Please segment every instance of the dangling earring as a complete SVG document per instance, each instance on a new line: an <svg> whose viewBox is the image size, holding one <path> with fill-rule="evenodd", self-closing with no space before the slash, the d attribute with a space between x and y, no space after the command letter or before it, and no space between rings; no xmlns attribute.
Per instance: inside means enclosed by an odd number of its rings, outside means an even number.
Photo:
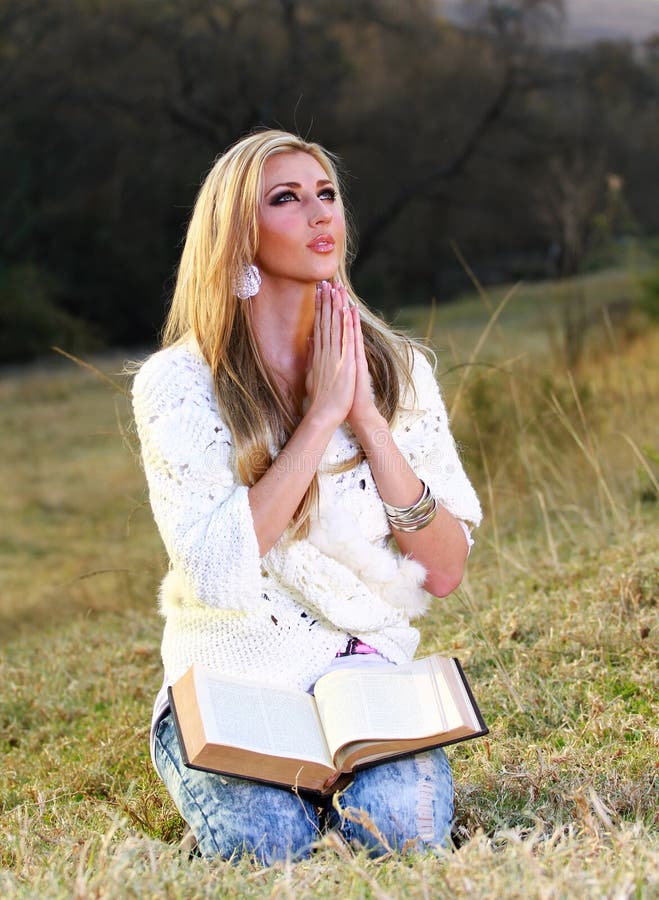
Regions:
<svg viewBox="0 0 659 900"><path fill-rule="evenodd" d="M244 265L241 271L235 279L233 285L233 289L236 296L243 301L255 296L258 293L261 282L261 276L258 268L254 265Z"/></svg>

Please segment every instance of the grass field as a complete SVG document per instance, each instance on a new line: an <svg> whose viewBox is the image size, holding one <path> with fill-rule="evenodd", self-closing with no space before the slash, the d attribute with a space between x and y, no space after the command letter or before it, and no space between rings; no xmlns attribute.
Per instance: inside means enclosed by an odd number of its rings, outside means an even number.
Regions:
<svg viewBox="0 0 659 900"><path fill-rule="evenodd" d="M506 291L431 314L426 308L407 311L399 323L423 333L428 324L440 353L438 369L468 470L478 487L486 512L464 584L452 597L436 602L423 627L421 651L444 650L462 658L491 731L488 738L450 748L456 781L456 851L372 860L326 836L311 861L262 869L245 859L234 864L190 859L177 848L183 826L149 764L147 742L150 703L159 685L159 622L153 598L166 560L149 513L126 396L67 360L55 367L8 374L0 381L0 516L0 745L3 757L0 790L0 895L34 897L207 897L233 894L280 897L651 897L659 890L657 828L657 601L659 590L657 475L659 466L659 332L633 316L618 324L600 307L629 297L635 286L623 273L596 277L562 290L540 285L515 291L493 320ZM570 290L587 293L590 328L578 368L568 373L561 354L561 325ZM105 360L98 366L123 386L119 360Z"/></svg>

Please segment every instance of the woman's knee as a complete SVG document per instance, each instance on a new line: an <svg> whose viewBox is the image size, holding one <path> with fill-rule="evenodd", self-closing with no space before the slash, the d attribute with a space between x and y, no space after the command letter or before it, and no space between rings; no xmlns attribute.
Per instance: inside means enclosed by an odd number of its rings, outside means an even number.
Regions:
<svg viewBox="0 0 659 900"><path fill-rule="evenodd" d="M290 791L251 781L188 768L182 762L173 725L166 721L159 726L156 738L156 762L158 770L179 812L195 834L199 851L205 857L239 858L245 852L266 864L285 858L301 858L309 854L318 835L318 819L316 809L309 799Z"/></svg>
<svg viewBox="0 0 659 900"><path fill-rule="evenodd" d="M339 803L343 811L338 824L343 834L348 840L360 843L376 854L390 849L399 851L446 844L449 838L453 812L453 780L447 757L441 747L419 754L358 771L352 783L340 796Z"/></svg>
<svg viewBox="0 0 659 900"><path fill-rule="evenodd" d="M203 822L199 830L198 841L200 850L204 856L220 856L226 859L239 857L246 853L267 866L281 859L300 859L309 855L319 835L317 813L309 801L289 791L242 779L211 775L224 780L221 789L211 797L206 797L200 806L203 810Z"/></svg>

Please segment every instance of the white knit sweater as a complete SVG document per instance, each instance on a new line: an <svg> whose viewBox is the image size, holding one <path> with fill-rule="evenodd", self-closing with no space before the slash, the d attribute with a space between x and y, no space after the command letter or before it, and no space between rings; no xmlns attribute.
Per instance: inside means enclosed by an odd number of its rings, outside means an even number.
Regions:
<svg viewBox="0 0 659 900"><path fill-rule="evenodd" d="M367 461L340 475L327 471L328 466L355 455L355 442L347 425L336 430L320 464L320 508L307 539L288 541L286 535L261 559L245 486L239 482L232 466L231 432L219 416L210 370L194 341L157 352L144 363L133 383L133 404L153 513L170 559L170 570L160 589L160 605L165 621L162 650L166 684L177 680L194 661L227 674L248 676L282 686L307 689L354 634L396 664L412 659L420 636L408 620L425 611L429 597L421 588L425 574L421 565L395 552L383 507ZM393 429L394 439L419 476L429 485L436 498L456 517L478 525L482 516L478 500L463 470L449 429L446 411L428 361L416 352L413 373L418 400L416 408L400 414Z"/></svg>

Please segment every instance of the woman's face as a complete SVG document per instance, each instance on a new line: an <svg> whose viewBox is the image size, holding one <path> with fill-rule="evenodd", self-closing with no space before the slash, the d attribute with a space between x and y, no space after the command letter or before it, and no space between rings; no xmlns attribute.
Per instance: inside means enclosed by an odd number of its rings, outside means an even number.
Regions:
<svg viewBox="0 0 659 900"><path fill-rule="evenodd" d="M263 174L263 193L259 209L259 244L255 261L265 279L283 279L312 284L335 275L343 255L345 239L345 219L336 188L318 161L306 152L296 151L274 155L267 160Z"/></svg>

